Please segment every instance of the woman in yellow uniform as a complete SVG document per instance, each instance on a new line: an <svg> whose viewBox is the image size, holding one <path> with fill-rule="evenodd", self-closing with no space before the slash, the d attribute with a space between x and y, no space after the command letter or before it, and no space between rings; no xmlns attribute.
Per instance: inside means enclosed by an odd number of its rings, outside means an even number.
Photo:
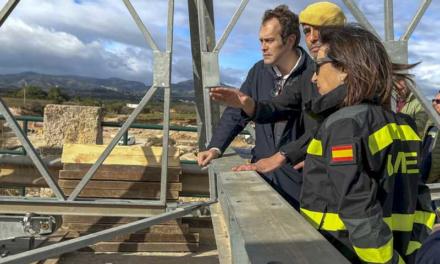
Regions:
<svg viewBox="0 0 440 264"><path fill-rule="evenodd" d="M316 61L316 71L312 80L316 83L321 96L312 102L309 110L319 117L325 119L307 150L301 199L301 213L332 242L345 255L354 263L413 263L416 252L431 230L435 217L430 208L430 191L420 180L419 165L421 140L416 131L414 122L405 115L397 114L390 110L391 95L396 77L410 81L410 76L403 72L415 65L398 65L391 62L382 43L371 33L356 25L348 25L340 28L322 28L320 32L321 46Z"/></svg>

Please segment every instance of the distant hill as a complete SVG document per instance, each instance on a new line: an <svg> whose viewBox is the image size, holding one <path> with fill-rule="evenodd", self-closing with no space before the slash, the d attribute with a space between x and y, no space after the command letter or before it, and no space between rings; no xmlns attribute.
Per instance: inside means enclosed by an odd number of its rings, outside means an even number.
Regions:
<svg viewBox="0 0 440 264"><path fill-rule="evenodd" d="M53 75L41 74L33 72L25 72L16 74L0 74L0 92L13 90L17 90L26 85L38 86L46 91L53 87L59 87L70 96L88 97L100 99L121 99L135 101L139 101L151 85L146 85L140 82L124 80L119 78L114 78L102 79L89 77L66 75ZM183 100L194 100L193 80L186 80L172 85L172 98ZM159 90L155 98L162 98L164 93Z"/></svg>

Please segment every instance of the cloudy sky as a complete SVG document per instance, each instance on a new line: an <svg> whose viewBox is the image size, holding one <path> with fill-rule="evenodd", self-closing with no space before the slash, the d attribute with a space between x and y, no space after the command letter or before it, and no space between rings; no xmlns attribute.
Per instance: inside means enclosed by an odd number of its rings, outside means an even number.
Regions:
<svg viewBox="0 0 440 264"><path fill-rule="evenodd" d="M101 78L116 77L150 84L152 79L152 53L121 0L22 0L0 30L0 74L30 71L49 74L90 76ZM220 53L220 61L222 81L231 85L239 86L251 65L261 58L258 40L258 32L261 16L264 10L285 2L296 14L308 4L317 1L297 0L282 1L268 0L251 0ZM423 62L414 72L417 76L419 84L428 96L440 89L440 51L436 47L440 41L440 1L433 0L409 42L409 62ZM174 43L172 81L177 82L192 78L192 67L188 19L187 0L175 0ZM131 1L161 49L165 47L167 8L167 0L133 0ZM395 33L397 38L404 32L421 1L417 0L394 0ZM216 36L218 40L230 18L240 2L239 0L214 0L216 31ZM356 0L357 4L383 37L383 0ZM341 0L335 0L347 13L350 21L355 21ZM8 1L0 0L1 7Z"/></svg>

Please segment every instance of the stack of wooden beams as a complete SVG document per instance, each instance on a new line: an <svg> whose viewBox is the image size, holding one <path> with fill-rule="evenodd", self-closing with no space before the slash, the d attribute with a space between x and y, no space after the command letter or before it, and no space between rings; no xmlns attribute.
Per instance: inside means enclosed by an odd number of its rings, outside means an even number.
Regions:
<svg viewBox="0 0 440 264"><path fill-rule="evenodd" d="M160 195L161 163L162 147L117 146L107 158L80 194L79 197L88 198L110 198L133 199L158 199ZM70 194L82 178L99 157L104 150L106 146L101 145L66 144L63 148L62 158L63 170L60 171L58 183L66 195ZM181 169L179 159L175 151L169 151L167 181L167 196L168 200L177 200L182 187L180 180Z"/></svg>
<svg viewBox="0 0 440 264"><path fill-rule="evenodd" d="M117 146L104 162L80 194L79 197L86 198L135 199L160 199L161 164L162 147ZM153 251L170 252L195 251L199 244L199 233L190 233L189 225L179 219L154 226L131 235L116 237L110 241L102 242L85 249L100 252L119 252ZM66 144L63 148L62 158L63 168L60 172L58 182L61 188L66 195L70 194L88 170L99 157L106 146L98 145ZM69 237L76 237L132 222L139 218L129 217L63 216L63 227L69 231ZM169 151L168 159L167 196L168 201L177 201L182 187L180 180L181 170L179 158L175 151Z"/></svg>
<svg viewBox="0 0 440 264"><path fill-rule="evenodd" d="M190 227L188 223L183 223L180 218L175 220L166 222L159 225L155 225L136 233L122 236L115 236L112 240L98 243L83 249L84 251L107 252L181 252L196 251L199 246L199 233L190 233ZM73 238L132 222L141 218L115 217L72 216L64 216L63 228L70 230L66 238Z"/></svg>

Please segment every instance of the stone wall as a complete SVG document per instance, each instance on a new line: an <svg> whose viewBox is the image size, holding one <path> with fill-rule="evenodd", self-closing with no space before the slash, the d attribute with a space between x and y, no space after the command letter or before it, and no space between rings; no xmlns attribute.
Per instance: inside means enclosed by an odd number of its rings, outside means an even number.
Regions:
<svg viewBox="0 0 440 264"><path fill-rule="evenodd" d="M102 144L102 129L101 125L102 117L102 111L100 107L63 105L50 105L45 106L44 113L44 123L43 128L44 140L46 147L61 147L66 143L93 144Z"/></svg>

